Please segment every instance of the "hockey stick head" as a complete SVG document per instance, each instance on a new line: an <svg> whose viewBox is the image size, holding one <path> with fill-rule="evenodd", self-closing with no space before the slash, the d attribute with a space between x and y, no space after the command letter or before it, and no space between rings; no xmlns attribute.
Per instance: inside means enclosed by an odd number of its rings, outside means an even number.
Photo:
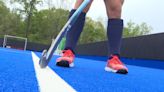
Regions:
<svg viewBox="0 0 164 92"><path fill-rule="evenodd" d="M42 53L42 55L39 61L40 68L44 68L48 65L46 57L47 55L47 50L44 50Z"/></svg>

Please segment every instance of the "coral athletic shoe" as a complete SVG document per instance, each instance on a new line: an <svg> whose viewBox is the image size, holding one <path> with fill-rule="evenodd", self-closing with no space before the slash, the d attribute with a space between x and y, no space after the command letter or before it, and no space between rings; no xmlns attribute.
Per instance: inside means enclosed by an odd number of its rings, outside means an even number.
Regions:
<svg viewBox="0 0 164 92"><path fill-rule="evenodd" d="M128 72L128 70L126 66L122 63L117 55L114 55L110 58L112 59L108 59L107 64L105 68L106 71L111 72L123 74L127 74Z"/></svg>
<svg viewBox="0 0 164 92"><path fill-rule="evenodd" d="M68 49L67 50L63 50L62 55L62 56L57 59L56 64L57 66L66 67L73 67L74 66L74 62L73 64L75 56L73 52L71 51L73 50Z"/></svg>

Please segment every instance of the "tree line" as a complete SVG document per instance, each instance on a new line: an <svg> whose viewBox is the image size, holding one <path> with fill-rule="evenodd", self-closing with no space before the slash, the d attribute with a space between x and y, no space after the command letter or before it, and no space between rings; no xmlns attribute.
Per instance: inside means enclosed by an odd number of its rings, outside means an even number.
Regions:
<svg viewBox="0 0 164 92"><path fill-rule="evenodd" d="M0 1L0 35L1 39L4 35L12 35L16 36L27 37L28 41L38 43L46 44L50 44L52 40L53 39L57 36L59 32L68 20L69 11L65 9L61 8L49 7L51 8L39 10L35 6L41 2L41 0L12 0L14 4L15 2L18 3L23 6L22 7L21 9L12 9L14 10L9 9L3 1ZM83 31L81 35L79 40L79 44L82 44L94 42L107 40L106 33L106 29L103 24L99 21L95 21L88 17L86 19L86 23ZM149 34L151 32L152 28L145 23L137 24L136 24L131 21L129 21L124 29L123 37L132 37Z"/></svg>

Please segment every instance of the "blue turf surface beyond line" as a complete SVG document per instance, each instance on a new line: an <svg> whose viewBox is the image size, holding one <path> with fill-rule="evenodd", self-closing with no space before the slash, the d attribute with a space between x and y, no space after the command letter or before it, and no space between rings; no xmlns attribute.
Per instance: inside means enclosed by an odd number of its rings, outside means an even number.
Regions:
<svg viewBox="0 0 164 92"><path fill-rule="evenodd" d="M73 68L63 68L55 66L55 59L58 57L54 57L50 63L49 66L56 72L65 80L74 87L77 91L82 92L162 92L164 88L163 81L161 80L164 80L164 70L151 68L136 66L128 65L129 71L130 72L126 75L123 75L106 72L105 73L104 68L106 64L106 62L102 62L95 60L86 59L82 58L76 58L75 61L75 67ZM130 60L128 59L123 59L126 60Z"/></svg>

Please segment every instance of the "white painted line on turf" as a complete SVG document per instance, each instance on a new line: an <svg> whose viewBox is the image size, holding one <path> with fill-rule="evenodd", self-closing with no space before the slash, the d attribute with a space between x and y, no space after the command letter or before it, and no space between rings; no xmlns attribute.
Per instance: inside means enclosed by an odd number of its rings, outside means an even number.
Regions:
<svg viewBox="0 0 164 92"><path fill-rule="evenodd" d="M74 89L68 84L60 77L51 69L48 67L44 68L46 69L41 69L39 65L39 59L34 52L32 52L32 56L34 64L36 75L38 81L40 92L76 92L75 89Z"/></svg>

